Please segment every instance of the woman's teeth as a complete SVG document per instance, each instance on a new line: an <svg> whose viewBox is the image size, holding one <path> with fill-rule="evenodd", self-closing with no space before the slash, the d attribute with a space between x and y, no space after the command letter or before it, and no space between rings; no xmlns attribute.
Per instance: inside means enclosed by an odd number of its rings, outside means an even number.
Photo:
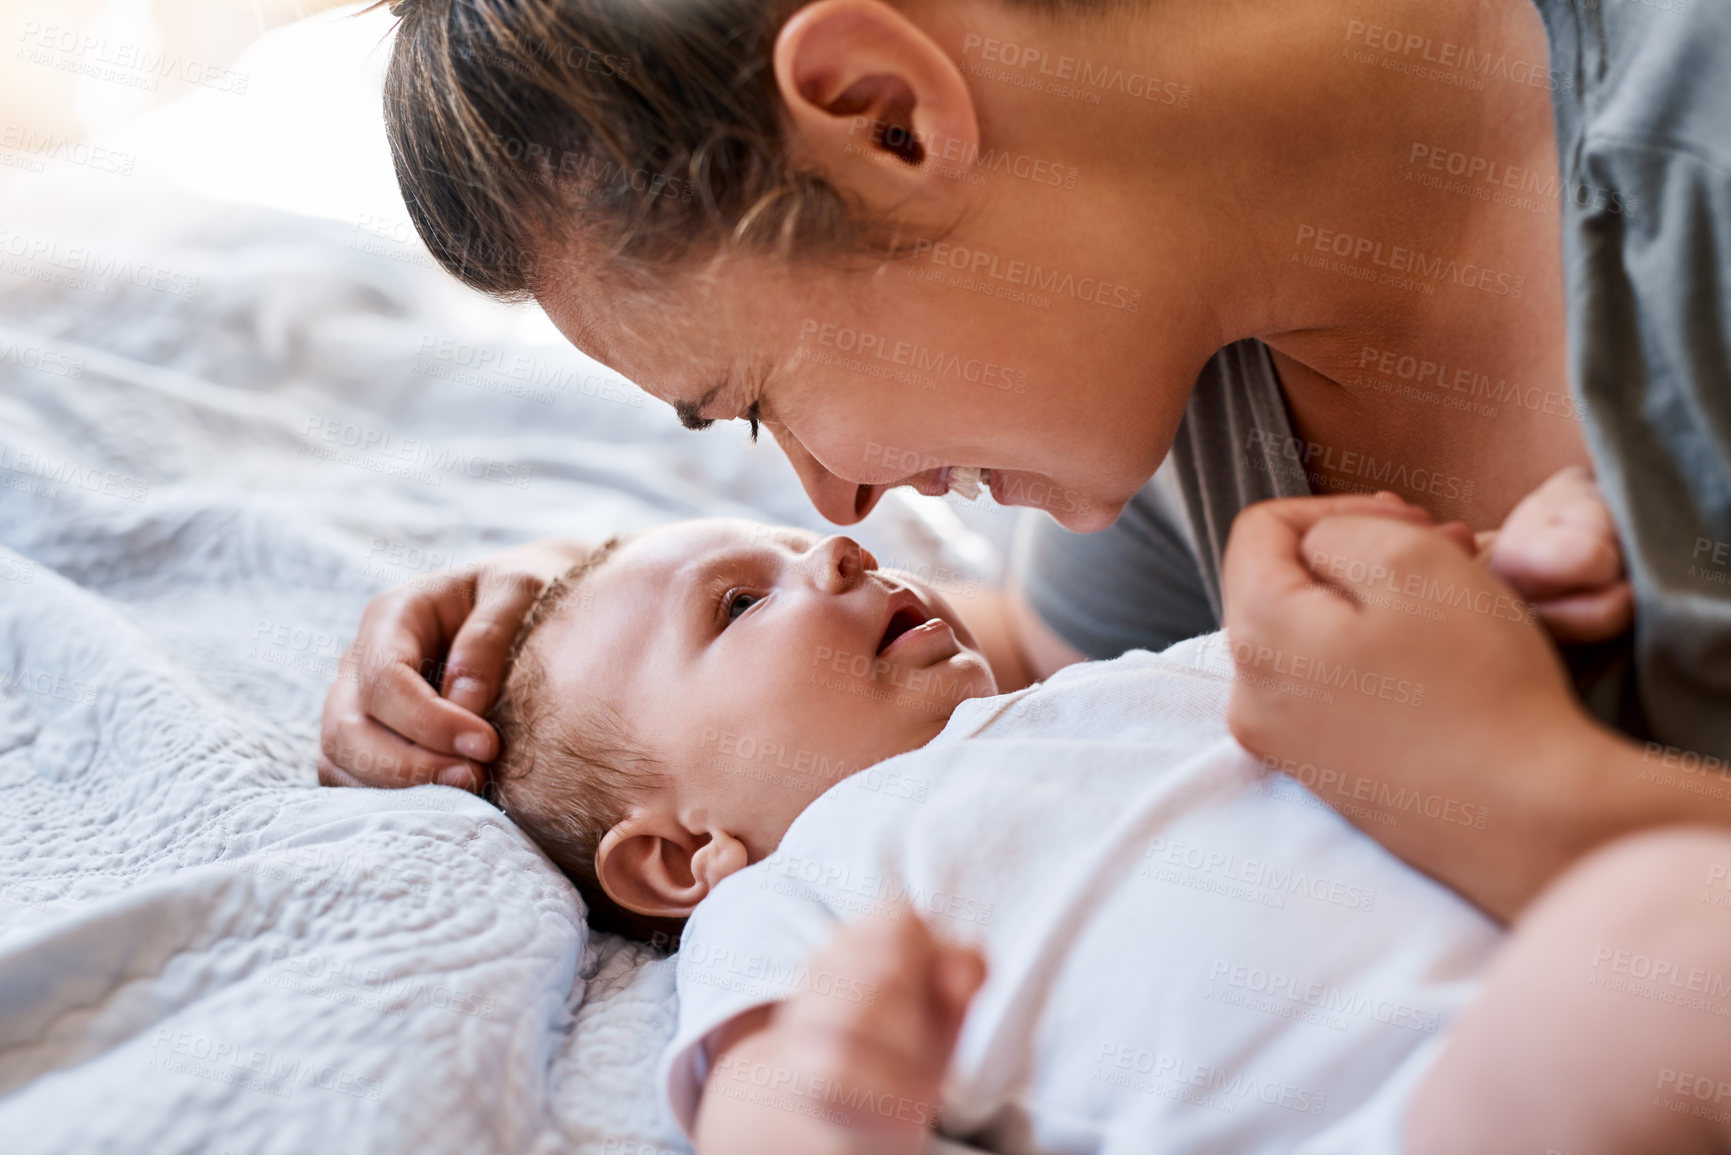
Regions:
<svg viewBox="0 0 1731 1155"><path fill-rule="evenodd" d="M982 484L989 478L989 470L976 467L951 467L948 471L949 492L955 493L969 501L976 500L980 496Z"/></svg>

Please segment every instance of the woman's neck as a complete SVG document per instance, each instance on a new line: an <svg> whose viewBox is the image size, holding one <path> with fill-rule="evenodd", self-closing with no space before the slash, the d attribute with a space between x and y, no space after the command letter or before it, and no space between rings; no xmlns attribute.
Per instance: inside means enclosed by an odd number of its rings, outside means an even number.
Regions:
<svg viewBox="0 0 1731 1155"><path fill-rule="evenodd" d="M1176 41L1198 62L1197 117L1189 132L1151 135L1189 153L1160 157L1156 165L1208 174L1187 196L1206 221L1207 250L1194 254L1227 338L1258 337L1272 346L1298 436L1345 453L1357 446L1429 474L1438 470L1474 499L1453 503L1411 491L1404 495L1484 529L1499 523L1513 502L1560 466L1585 460L1585 448L1567 403L1557 167L1547 42L1538 12L1525 0L1310 0L1300 3L1227 0ZM1350 478L1312 479L1313 489L1351 490ZM1178 6L1157 6L1141 22L1152 30ZM1529 395L1555 399L1535 409Z"/></svg>
<svg viewBox="0 0 1731 1155"><path fill-rule="evenodd" d="M1200 18L1166 50L1188 52L1197 74L1196 116L1187 128L1151 127L1149 139L1162 142L1148 178L1175 171L1200 174L1187 192L1196 209L1212 214L1212 264L1220 264L1219 237L1241 238L1218 297L1237 335L1309 346L1322 333L1341 333L1354 361L1367 325L1382 339L1425 321L1506 313L1516 278L1524 291L1558 272L1546 260L1558 227L1554 203L1537 213L1503 203L1502 191L1540 201L1557 189L1546 39L1537 11L1525 0L1300 0L1229 0L1216 6L1153 6L1140 23L1151 37L1173 34L1167 22L1176 9L1192 8ZM1491 292L1465 283L1478 269L1495 273Z"/></svg>
<svg viewBox="0 0 1731 1155"><path fill-rule="evenodd" d="M1297 434L1339 450L1371 449L1419 469L1427 453L1448 459L1428 464L1475 482L1473 508L1433 508L1486 528L1553 469L1586 458L1577 425L1554 405L1528 406L1532 392L1566 403L1558 187L1547 43L1539 13L1525 0L1244 0L1123 6L1092 17L1053 17L995 0L905 0L968 75L984 144L1010 153L1061 158L1079 178L1062 211L1030 211L1035 185L1008 181L968 224L970 243L1113 272L1117 283L1145 288L1150 309L1122 318L1123 371L1114 382L1080 380L1094 406L1137 405L1137 391L1192 380L1213 351L1234 340L1256 337L1272 346ZM1446 368L1449 406L1427 395Z"/></svg>

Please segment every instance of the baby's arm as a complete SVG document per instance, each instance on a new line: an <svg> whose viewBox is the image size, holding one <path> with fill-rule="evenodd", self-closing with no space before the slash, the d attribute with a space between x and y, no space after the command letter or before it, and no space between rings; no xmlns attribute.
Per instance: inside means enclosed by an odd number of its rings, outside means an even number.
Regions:
<svg viewBox="0 0 1731 1155"><path fill-rule="evenodd" d="M974 950L939 944L918 917L906 911L894 920L864 918L846 926L812 959L803 989L782 1003L752 1011L729 1024L712 1043L714 1059L698 1110L693 1136L698 1155L919 1155L937 1118L940 1087L969 1002L984 979L984 963Z"/></svg>

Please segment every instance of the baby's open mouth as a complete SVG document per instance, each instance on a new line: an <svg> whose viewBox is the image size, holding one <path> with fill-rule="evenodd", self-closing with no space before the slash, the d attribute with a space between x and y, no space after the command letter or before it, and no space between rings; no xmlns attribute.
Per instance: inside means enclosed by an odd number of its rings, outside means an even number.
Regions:
<svg viewBox="0 0 1731 1155"><path fill-rule="evenodd" d="M880 655L901 636L930 620L930 615L918 606L906 605L896 610L891 616L877 650Z"/></svg>

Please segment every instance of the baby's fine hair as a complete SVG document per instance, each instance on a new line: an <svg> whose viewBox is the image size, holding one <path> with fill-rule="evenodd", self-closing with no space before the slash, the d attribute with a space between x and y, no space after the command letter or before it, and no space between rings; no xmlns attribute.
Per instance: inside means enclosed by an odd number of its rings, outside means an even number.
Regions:
<svg viewBox="0 0 1731 1155"><path fill-rule="evenodd" d="M575 884L587 903L589 925L668 948L676 944L683 920L646 917L620 907L602 890L596 870L596 851L608 831L626 816L631 803L656 782L657 763L634 739L625 723L599 692L576 701L555 699L549 690L544 662L534 643L544 625L581 603L583 584L617 551L623 540L614 537L547 585L527 613L512 645L501 692L488 718L500 734L502 749L490 772L489 796Z"/></svg>

